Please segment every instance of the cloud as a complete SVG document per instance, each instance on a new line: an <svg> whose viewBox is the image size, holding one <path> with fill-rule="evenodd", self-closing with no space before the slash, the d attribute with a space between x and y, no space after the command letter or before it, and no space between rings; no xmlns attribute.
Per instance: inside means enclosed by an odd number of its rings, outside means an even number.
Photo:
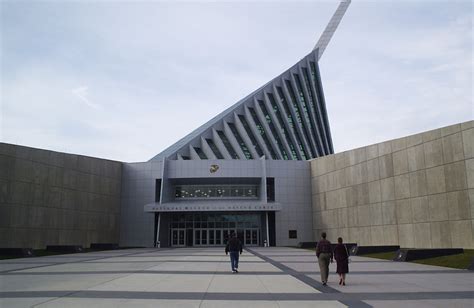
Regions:
<svg viewBox="0 0 474 308"><path fill-rule="evenodd" d="M79 98L81 102L94 109L101 109L101 106L90 101L91 100L87 97L88 95L88 89L90 89L86 86L81 86L72 90L72 92L75 96Z"/></svg>
<svg viewBox="0 0 474 308"><path fill-rule="evenodd" d="M472 70L472 10L456 6L438 3L439 7L425 6L422 10L414 4L401 5L392 5L390 14L384 11L389 6L364 4L353 7L352 16L349 8L348 16L330 48L321 61L323 82L336 151L342 151L404 136L427 130L473 119ZM369 13L377 7L377 15L367 14L365 23L360 21L360 13ZM353 25L350 32L342 30L347 23Z"/></svg>
<svg viewBox="0 0 474 308"><path fill-rule="evenodd" d="M152 2L137 3L97 2L84 4L80 2L2 3L1 29L2 41L2 141L125 161L142 161L147 160L289 67L311 50L337 6L338 2L232 2L220 3ZM335 147L339 151L466 120L472 119L472 7L462 2L438 2L430 6L411 1L369 2L354 0L320 62L323 83Z"/></svg>

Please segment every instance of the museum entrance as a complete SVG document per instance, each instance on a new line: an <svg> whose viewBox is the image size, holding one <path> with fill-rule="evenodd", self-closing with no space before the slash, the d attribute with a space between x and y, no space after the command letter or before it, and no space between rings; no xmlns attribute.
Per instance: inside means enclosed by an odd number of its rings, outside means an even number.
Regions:
<svg viewBox="0 0 474 308"><path fill-rule="evenodd" d="M221 213L211 212L202 212L198 213L172 213L169 227L170 235L170 243L172 247L176 247L195 246L199 247L208 246L225 246L232 233L236 233L244 246L259 246L263 244L262 224L264 225L263 217L262 213L231 213L225 212Z"/></svg>
<svg viewBox="0 0 474 308"><path fill-rule="evenodd" d="M230 237L232 233L236 233L243 245L248 246L260 246L260 229L256 228L251 228L249 229L194 229L194 239L193 246L219 246L226 245L227 241Z"/></svg>
<svg viewBox="0 0 474 308"><path fill-rule="evenodd" d="M173 247L184 247L185 245L185 234L186 230L184 229L172 229L171 232L171 242Z"/></svg>

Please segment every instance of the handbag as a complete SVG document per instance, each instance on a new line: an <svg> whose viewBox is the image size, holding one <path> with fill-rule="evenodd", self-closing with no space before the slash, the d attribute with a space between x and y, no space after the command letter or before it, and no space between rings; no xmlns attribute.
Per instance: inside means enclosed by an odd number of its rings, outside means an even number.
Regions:
<svg viewBox="0 0 474 308"><path fill-rule="evenodd" d="M344 245L346 252L348 260L348 263L352 263L351 262L350 254L349 253L346 245Z"/></svg>

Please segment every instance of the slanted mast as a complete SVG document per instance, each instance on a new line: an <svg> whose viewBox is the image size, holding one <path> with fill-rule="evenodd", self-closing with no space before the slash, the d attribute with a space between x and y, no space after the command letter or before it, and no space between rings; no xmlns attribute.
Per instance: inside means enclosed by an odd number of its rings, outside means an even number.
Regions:
<svg viewBox="0 0 474 308"><path fill-rule="evenodd" d="M314 50L318 50L318 60L320 59L330 41L342 19L350 4L352 0L343 0L339 5L327 26L326 27L317 43L313 49Z"/></svg>

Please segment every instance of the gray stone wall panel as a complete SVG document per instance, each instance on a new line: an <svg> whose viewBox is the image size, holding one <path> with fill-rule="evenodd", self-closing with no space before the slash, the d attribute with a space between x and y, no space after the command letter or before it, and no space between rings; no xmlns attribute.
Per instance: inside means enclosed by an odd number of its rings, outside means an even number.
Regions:
<svg viewBox="0 0 474 308"><path fill-rule="evenodd" d="M118 225L114 222L116 218L109 222L110 213L118 217L120 210L120 191L111 187L120 187L122 163L78 155L68 154L1 143L0 145L0 225L2 236L0 236L0 247L21 247L44 248L48 245L82 245L87 248L92 241L118 242ZM101 190L96 190L95 183L105 182L105 188Z"/></svg>
<svg viewBox="0 0 474 308"><path fill-rule="evenodd" d="M474 248L473 238L474 204L474 137L473 120L377 144L311 160L312 177L312 187L316 188L318 196L325 195L324 202L319 198L313 198L313 217L318 217L313 223L313 232L316 241L322 231L327 231L329 237L334 239L343 234L347 234L348 240L363 245L398 245L409 248L451 248ZM340 213L347 208L343 218L348 220L346 225L340 223L340 219L335 221L332 213L336 208ZM367 176L360 175L357 165L366 166ZM328 167L324 164L337 158L338 163ZM339 175L341 170L345 170L345 180L340 180Z"/></svg>

